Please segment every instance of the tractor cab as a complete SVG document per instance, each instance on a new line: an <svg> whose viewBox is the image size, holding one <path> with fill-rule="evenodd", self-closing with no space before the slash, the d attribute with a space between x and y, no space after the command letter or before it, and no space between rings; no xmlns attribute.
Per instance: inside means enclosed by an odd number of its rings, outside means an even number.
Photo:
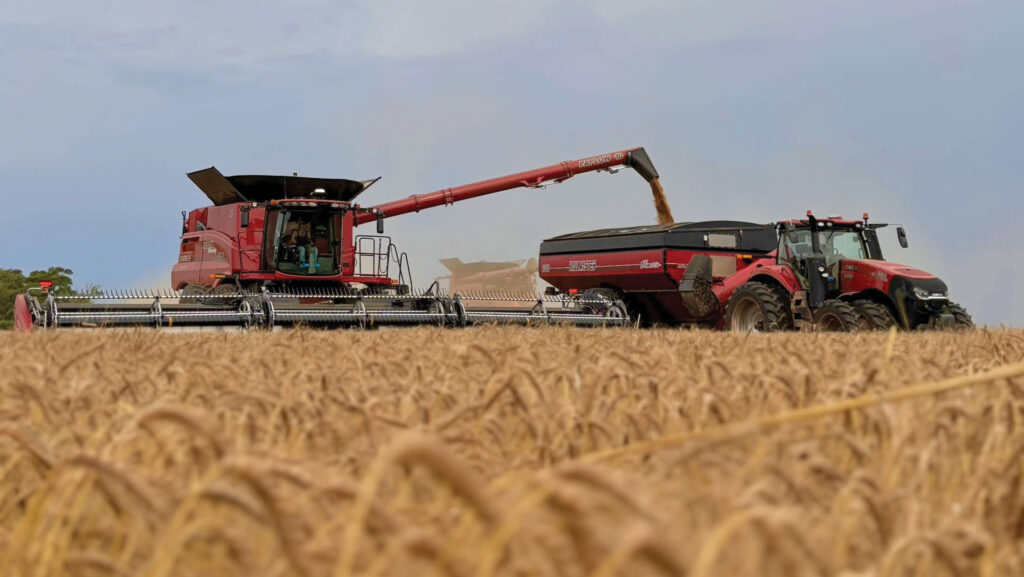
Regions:
<svg viewBox="0 0 1024 577"><path fill-rule="evenodd" d="M778 264L790 267L796 275L804 289L827 298L843 292L841 271L843 261L884 261L877 235L877 229L887 226L886 224L869 224L865 213L865 220L847 220L837 217L817 220L809 211L807 220L778 222L779 243L777 254Z"/></svg>

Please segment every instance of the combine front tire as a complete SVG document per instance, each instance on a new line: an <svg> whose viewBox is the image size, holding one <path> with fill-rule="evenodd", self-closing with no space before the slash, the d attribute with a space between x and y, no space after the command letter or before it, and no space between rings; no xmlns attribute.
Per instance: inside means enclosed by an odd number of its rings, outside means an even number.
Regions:
<svg viewBox="0 0 1024 577"><path fill-rule="evenodd" d="M181 290L180 303L185 304L195 304L201 302L205 296L209 294L209 287L201 284L188 284Z"/></svg>
<svg viewBox="0 0 1024 577"><path fill-rule="evenodd" d="M897 325L897 321L890 309L883 304L868 300L863 299L854 301L853 306L866 323L867 330L887 331L892 327Z"/></svg>
<svg viewBox="0 0 1024 577"><path fill-rule="evenodd" d="M765 283L754 281L749 281L738 288L730 298L726 307L725 322L727 329L739 332L763 332L783 330L790 328L790 319L787 313L788 305L778 293Z"/></svg>
<svg viewBox="0 0 1024 577"><path fill-rule="evenodd" d="M832 299L825 301L821 307L814 314L815 327L819 331L842 332L862 330L866 327L867 322L852 305L840 300Z"/></svg>

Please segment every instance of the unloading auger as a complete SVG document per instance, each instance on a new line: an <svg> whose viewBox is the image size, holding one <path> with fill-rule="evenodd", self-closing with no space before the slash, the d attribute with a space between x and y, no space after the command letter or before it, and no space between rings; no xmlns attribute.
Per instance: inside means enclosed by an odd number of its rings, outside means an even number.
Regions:
<svg viewBox="0 0 1024 577"><path fill-rule="evenodd" d="M596 171L616 172L620 167L631 167L655 187L659 176L643 147L580 159L368 207L355 203L355 198L377 181L258 175L225 176L213 167L188 174L213 204L184 213L178 261L172 268L172 291L122 291L83 295L61 294L46 285L15 297L15 327L23 332L46 327L179 326L232 326L269 327L302 324L321 326L342 325L367 327L376 325L427 324L462 326L478 323L564 323L602 326L628 324L625 308L599 294L446 294L435 284L422 291L414 291L408 257L384 233L384 219L517 188L539 188L564 181L580 173ZM376 234L356 234L357 226L376 221Z"/></svg>

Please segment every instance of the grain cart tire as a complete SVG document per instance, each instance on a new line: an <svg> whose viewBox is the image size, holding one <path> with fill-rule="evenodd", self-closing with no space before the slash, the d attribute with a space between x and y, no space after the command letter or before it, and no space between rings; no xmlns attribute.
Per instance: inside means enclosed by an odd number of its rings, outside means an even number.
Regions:
<svg viewBox="0 0 1024 577"><path fill-rule="evenodd" d="M835 299L825 300L821 307L814 314L814 321L816 330L834 332L850 332L864 329L864 319L851 304Z"/></svg>
<svg viewBox="0 0 1024 577"><path fill-rule="evenodd" d="M740 332L768 332L790 329L790 320L786 310L788 305L779 294L768 285L758 281L749 281L738 288L731 296L726 306L725 325L729 330Z"/></svg>
<svg viewBox="0 0 1024 577"><path fill-rule="evenodd" d="M866 323L866 330L888 331L892 326L897 326L897 321L890 309L883 304L864 299L853 301L853 306Z"/></svg>

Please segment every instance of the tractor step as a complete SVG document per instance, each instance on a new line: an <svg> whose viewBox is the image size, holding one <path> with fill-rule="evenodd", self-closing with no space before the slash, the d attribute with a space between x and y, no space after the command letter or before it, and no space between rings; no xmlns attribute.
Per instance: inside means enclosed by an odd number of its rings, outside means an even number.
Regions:
<svg viewBox="0 0 1024 577"><path fill-rule="evenodd" d="M791 301L791 309L794 328L799 331L813 331L815 327L813 319L813 314L807 300L807 293L804 291L798 291L793 293Z"/></svg>

